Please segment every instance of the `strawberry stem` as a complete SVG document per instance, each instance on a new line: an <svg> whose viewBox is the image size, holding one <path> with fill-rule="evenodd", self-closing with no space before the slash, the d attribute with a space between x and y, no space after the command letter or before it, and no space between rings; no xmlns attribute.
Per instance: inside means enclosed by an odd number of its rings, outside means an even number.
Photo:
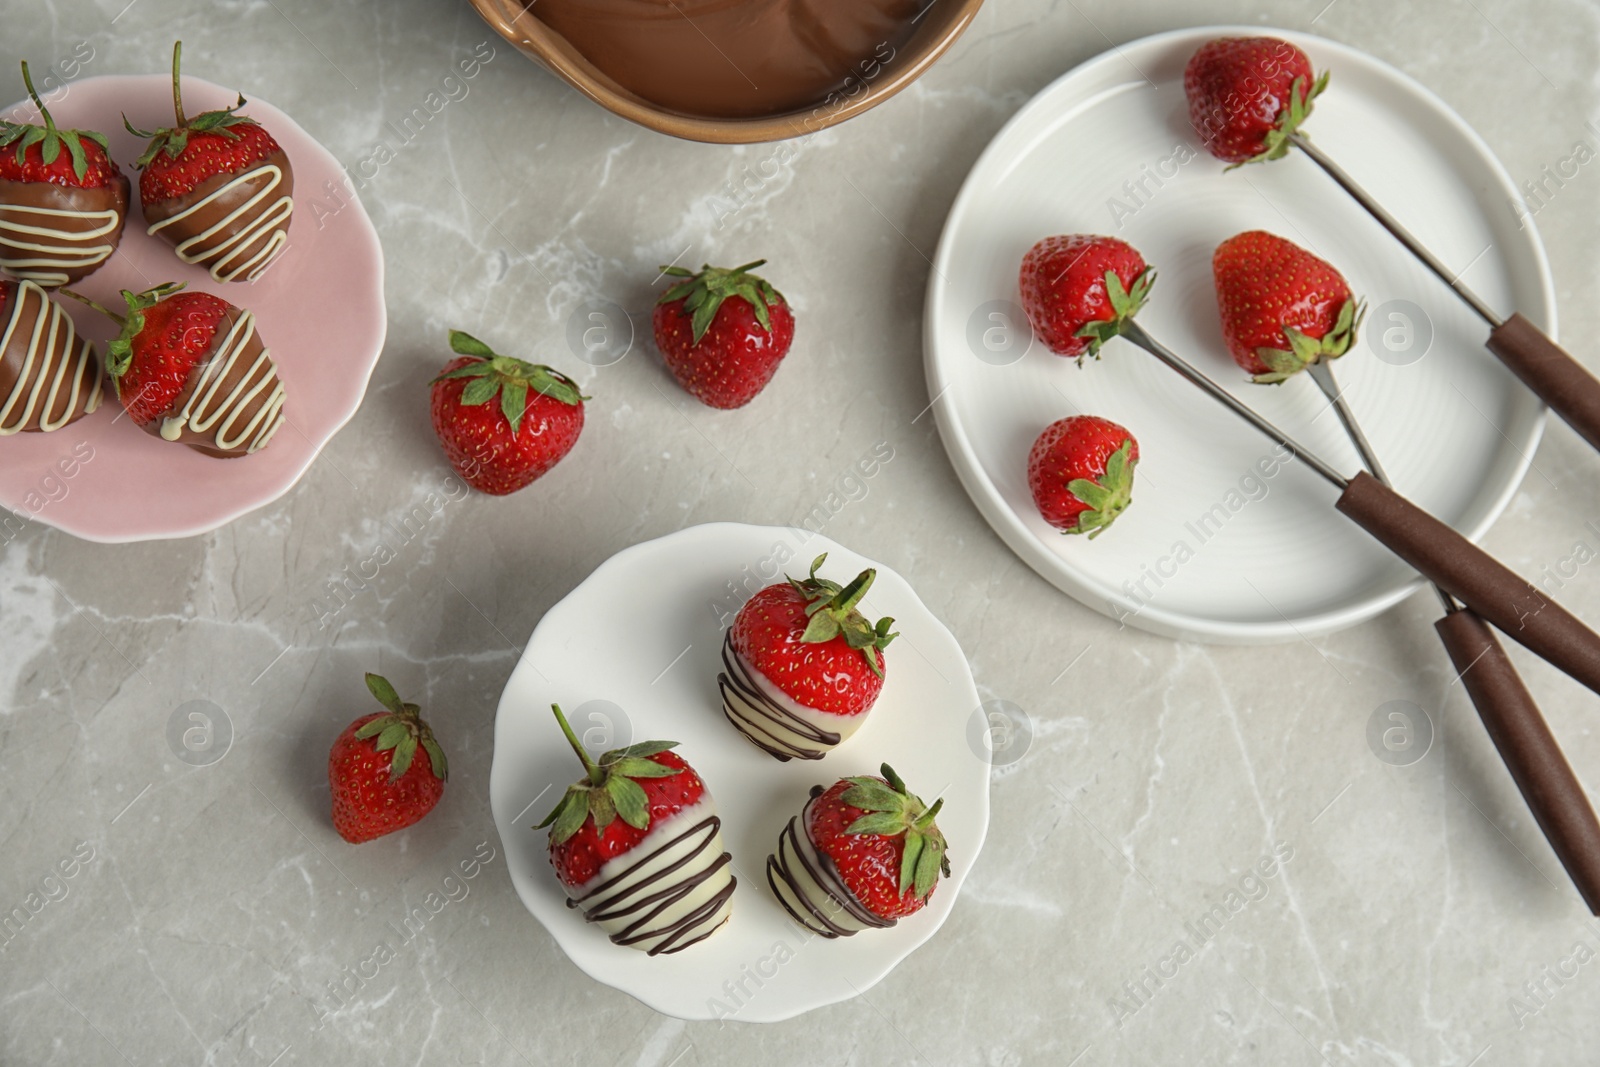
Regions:
<svg viewBox="0 0 1600 1067"><path fill-rule="evenodd" d="M56 289L57 293L74 299L109 318L120 326L126 326L126 318L117 315L99 303L68 288L63 287Z"/></svg>
<svg viewBox="0 0 1600 1067"><path fill-rule="evenodd" d="M172 70L173 94L174 107L177 127L182 129L186 124L186 118L184 112L181 94L180 67L181 47L181 41L176 41L174 46Z"/></svg>
<svg viewBox="0 0 1600 1067"><path fill-rule="evenodd" d="M591 783L595 786L602 786L605 781L605 774L589 755L573 730L558 704L552 703L552 709L567 740L582 762Z"/></svg>
<svg viewBox="0 0 1600 1067"><path fill-rule="evenodd" d="M33 84L27 62L25 60L20 63L23 78L28 94L38 108L48 131L54 131L55 127L53 120Z"/></svg>

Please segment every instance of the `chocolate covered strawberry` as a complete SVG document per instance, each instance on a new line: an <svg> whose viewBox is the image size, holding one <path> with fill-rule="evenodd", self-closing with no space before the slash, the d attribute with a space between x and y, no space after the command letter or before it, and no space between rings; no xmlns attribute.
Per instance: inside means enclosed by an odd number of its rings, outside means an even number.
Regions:
<svg viewBox="0 0 1600 1067"><path fill-rule="evenodd" d="M1235 165L1279 159L1288 152L1291 139L1312 111L1314 99L1325 89L1329 75L1316 76L1306 53L1288 42L1273 37L1235 37L1211 40L1196 51L1185 68L1184 85L1190 120L1205 146L1215 157Z"/></svg>
<svg viewBox="0 0 1600 1067"><path fill-rule="evenodd" d="M387 679L369 672L365 679L369 690L385 710L357 718L336 738L330 752L328 768L334 827L347 842L361 843L411 826L428 814L440 800L448 773L446 757L416 704L403 702Z"/></svg>
<svg viewBox="0 0 1600 1067"><path fill-rule="evenodd" d="M1034 245L1022 260L1019 283L1022 305L1036 336L1054 353L1081 361L1085 355L1098 358L1102 344L1121 333L1145 303L1156 275L1134 248L1117 238L1086 235L1063 235L1044 238Z"/></svg>
<svg viewBox="0 0 1600 1067"><path fill-rule="evenodd" d="M104 373L100 355L89 341L79 335L71 318L49 293L34 282L0 279L0 438L20 432L48 432L57 430L97 410L103 398Z"/></svg>
<svg viewBox="0 0 1600 1067"><path fill-rule="evenodd" d="M0 121L0 270L48 288L76 281L97 269L113 254L121 241L130 193L129 182L110 157L104 133L75 129L60 130L35 90L26 61L21 66L27 92L39 110L42 125Z"/></svg>
<svg viewBox="0 0 1600 1067"><path fill-rule="evenodd" d="M132 420L149 433L218 458L229 458L255 453L267 445L284 423L285 390L271 355L257 331L255 315L207 292L185 292L182 283L167 283L140 293L122 290L126 314L115 313L74 293L69 294L112 318L123 329L107 348L106 366L122 405Z"/></svg>
<svg viewBox="0 0 1600 1067"><path fill-rule="evenodd" d="M871 624L857 608L875 579L875 568L862 571L847 587L817 576L826 553L814 559L808 578L769 585L755 594L740 610L726 636L722 656L725 670L718 677L725 717L753 743L778 759L819 759L859 729L881 692L886 670L884 651L897 634L891 631L893 619L885 617Z"/></svg>
<svg viewBox="0 0 1600 1067"><path fill-rule="evenodd" d="M703 266L698 274L673 266L661 267L662 274L684 279L661 294L653 314L654 339L670 371L684 389L712 408L731 409L746 405L768 384L792 343L795 325L791 310L780 293L764 279L748 272L766 262L759 260L731 269Z"/></svg>
<svg viewBox="0 0 1600 1067"><path fill-rule="evenodd" d="M926 906L941 876L951 875L946 841L935 821L943 799L926 806L885 762L881 775L844 778L825 791L817 786L801 814L791 818L766 866L769 886L790 916L813 932L831 938L850 936L861 930L889 927Z"/></svg>
<svg viewBox="0 0 1600 1067"><path fill-rule="evenodd" d="M1135 468L1140 457L1137 442L1125 428L1104 418L1078 415L1059 420L1042 431L1029 452L1028 483L1036 506L1047 523L1066 534L1088 534L1091 540L1107 529L1130 504Z"/></svg>
<svg viewBox="0 0 1600 1067"><path fill-rule="evenodd" d="M1313 363L1342 356L1355 341L1365 306L1353 297L1349 285L1335 268L1292 242L1263 231L1250 231L1230 238L1217 248L1212 263L1224 339L1234 360L1259 383L1279 384Z"/></svg>
<svg viewBox="0 0 1600 1067"><path fill-rule="evenodd" d="M551 470L575 445L584 424L584 397L572 380L548 367L501 355L470 335L452 329L450 336L451 349L462 356L450 362L431 384L431 415L435 431L451 466L473 487L488 494L505 495L521 489Z"/></svg>
<svg viewBox="0 0 1600 1067"><path fill-rule="evenodd" d="M173 49L173 82L174 126L142 131L123 120L130 134L150 140L138 161L140 198L149 233L170 242L183 262L204 267L215 281L255 281L285 247L293 209L293 174L289 159L275 138L256 119L236 112L247 103L241 94L234 106L187 117L183 106L180 71L181 41Z"/></svg>
<svg viewBox="0 0 1600 1067"><path fill-rule="evenodd" d="M571 786L538 828L550 827L549 846L551 863L569 898L568 906L582 910L586 919L600 926L614 943L656 955L678 952L710 936L728 920L736 881L720 833L721 822L707 787L690 765L673 751L676 742L646 741L591 758L557 705L551 707L569 744L581 761L586 775Z"/></svg>

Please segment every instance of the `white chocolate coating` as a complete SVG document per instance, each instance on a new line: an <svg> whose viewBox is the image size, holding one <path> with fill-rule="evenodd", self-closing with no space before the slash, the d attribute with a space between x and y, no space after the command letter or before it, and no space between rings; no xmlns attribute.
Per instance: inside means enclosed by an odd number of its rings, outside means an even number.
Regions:
<svg viewBox="0 0 1600 1067"><path fill-rule="evenodd" d="M652 955L675 953L708 937L728 921L736 881L731 871L731 857L724 849L714 805L708 792L699 802L652 826L646 836L630 851L605 863L597 876L579 890L570 892L569 907L579 908L617 944L645 951Z"/></svg>
<svg viewBox="0 0 1600 1067"><path fill-rule="evenodd" d="M724 714L733 725L753 743L781 761L793 758L820 759L859 730L871 709L852 715L831 714L801 705L785 694L733 648L731 627L724 640L723 655L724 670L718 678Z"/></svg>
<svg viewBox="0 0 1600 1067"><path fill-rule="evenodd" d="M817 790L800 815L791 818L780 838L777 852L768 857L767 876L770 889L791 917L811 931L827 938L850 936L864 929L885 928L895 925L895 920L881 918L869 912L842 881L832 862L815 848L807 829L810 805L815 802Z"/></svg>

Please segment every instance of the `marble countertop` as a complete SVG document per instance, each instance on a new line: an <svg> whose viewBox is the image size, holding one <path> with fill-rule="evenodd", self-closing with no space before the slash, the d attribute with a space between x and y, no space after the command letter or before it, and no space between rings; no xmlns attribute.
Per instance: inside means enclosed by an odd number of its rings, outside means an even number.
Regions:
<svg viewBox="0 0 1600 1067"><path fill-rule="evenodd" d="M286 498L203 538L113 547L84 543L33 522L0 544L0 910L27 916L0 932L0 1062L7 1065L606 1064L670 1067L727 1064L1203 1064L1566 1065L1592 1061L1600 1029L1600 937L1505 772L1430 631L1436 609L1427 595L1336 636L1270 648L1206 648L1124 630L1062 596L1004 549L959 487L926 409L919 330L929 258L961 178L1001 123L1053 77L1113 44L1184 24L1257 23L1318 32L1380 55L1435 90L1484 136L1521 184L1600 144L1600 6L1581 0L1274 0L1268 3L991 0L951 54L896 100L814 139L773 176L747 181L773 150L675 142L611 117L514 53L460 1L49 0L8 17L0 72L24 57L64 78L161 70L178 35L190 73L255 91L291 114L365 181L361 194L386 246L390 338L362 410ZM523 643L544 611L617 549L701 521L799 524L879 441L894 457L829 513L826 534L902 572L967 649L982 697L1018 707L1035 733L1026 755L994 771L991 835L946 927L883 982L854 1000L769 1027L666 1019L575 969L514 895L486 800L495 705ZM425 396L451 326L575 371L594 400L578 451L535 487L511 498L458 497L413 525L388 563L331 611L329 593L450 476L429 430ZM674 387L642 334L658 262L765 258L805 324L805 341L749 418L701 409ZM379 670L428 709L450 752L452 778L439 809L412 831L353 848L330 827L325 755L335 733L367 708L362 671ZM1600 616L1600 464L1574 433L1552 421L1527 480L1486 544L1592 621ZM1568 340L1600 335L1600 169L1575 165L1539 206ZM1512 652L1581 777L1600 783L1595 696L1513 647ZM596 295L634 312L642 333L629 356L602 368L578 363L566 345L574 314ZM1394 700L1425 710L1434 740L1421 760L1384 762L1366 740L1375 711ZM192 711L214 724L210 757L181 744ZM474 52L482 66L452 91L443 78ZM419 906L430 920L404 939L394 931Z"/></svg>

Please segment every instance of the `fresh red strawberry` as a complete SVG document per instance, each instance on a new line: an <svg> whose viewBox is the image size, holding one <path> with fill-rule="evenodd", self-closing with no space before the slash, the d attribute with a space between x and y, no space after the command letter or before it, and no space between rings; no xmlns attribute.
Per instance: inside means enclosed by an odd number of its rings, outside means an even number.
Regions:
<svg viewBox="0 0 1600 1067"><path fill-rule="evenodd" d="M59 130L32 84L27 62L22 62L21 67L28 94L39 110L44 125L19 124L0 119L0 149L14 147L14 152L0 152L0 180L30 183L49 183L66 188L105 189L119 183L126 189L126 179L109 156L107 138L103 133L75 129Z"/></svg>
<svg viewBox="0 0 1600 1067"><path fill-rule="evenodd" d="M605 753L596 760L588 754L558 706L551 705L558 722L585 769L586 777L570 786L559 803L536 828L550 827L550 859L559 879L569 888L578 888L592 881L607 861L632 851L657 823L699 802L706 793L703 781L682 757L670 751L677 742L648 741Z"/></svg>
<svg viewBox="0 0 1600 1067"><path fill-rule="evenodd" d="M180 41L174 46L173 73L175 125L151 131L140 131L124 120L127 131L150 142L135 164L140 168L140 197L145 206L187 195L209 178L237 174L251 168L282 148L266 129L253 118L236 113L246 102L242 94L232 108L205 112L192 118L186 117L182 103L179 70L181 47Z"/></svg>
<svg viewBox="0 0 1600 1067"><path fill-rule="evenodd" d="M1028 482L1037 507L1047 523L1067 534L1088 533L1091 540L1111 525L1130 504L1135 468L1139 459L1138 444L1130 432L1118 424L1099 417L1078 415L1062 419L1045 428L1031 448L1028 465Z"/></svg>
<svg viewBox="0 0 1600 1067"><path fill-rule="evenodd" d="M572 380L548 367L497 354L484 343L460 331L450 331L451 349L463 356L448 363L432 384L431 410L434 429L453 468L473 487L488 494L503 495L518 491L546 473L572 450L584 425L584 398Z"/></svg>
<svg viewBox="0 0 1600 1067"><path fill-rule="evenodd" d="M447 775L447 760L416 704L402 702L392 685L379 675L368 673L365 681L372 694L386 710L358 718L337 737L330 752L328 769L332 800L332 822L339 834L350 843L362 843L413 825L429 813L440 800Z"/></svg>
<svg viewBox="0 0 1600 1067"><path fill-rule="evenodd" d="M831 861L845 885L865 908L880 918L893 919L917 912L928 902L940 876L951 874L945 839L934 820L943 803L941 798L928 808L916 797L888 764L881 765L882 777L866 776L841 779L809 805L807 829L814 847Z"/></svg>
<svg viewBox="0 0 1600 1067"><path fill-rule="evenodd" d="M897 634L890 631L894 619L886 617L872 625L856 608L876 578L875 568L862 571L847 587L816 576L827 554L815 558L808 578L764 587L742 607L733 624L732 642L739 655L792 700L808 708L843 715L861 714L873 705L884 683L886 664L883 652Z"/></svg>
<svg viewBox="0 0 1600 1067"><path fill-rule="evenodd" d="M1328 74L1317 77L1306 54L1285 40L1268 37L1218 38L1203 45L1187 63L1184 82L1191 123L1208 150L1217 158L1236 165L1280 159L1291 147L1290 138L1312 112L1314 100L1327 86Z"/></svg>
<svg viewBox="0 0 1600 1067"><path fill-rule="evenodd" d="M195 365L212 351L218 329L233 305L215 295L199 292L182 292L183 283L167 283L141 293L121 292L127 307L127 316L119 316L90 301L84 301L123 326L122 335L108 346L107 369L123 406L136 424L146 425L172 409Z"/></svg>
<svg viewBox="0 0 1600 1067"><path fill-rule="evenodd" d="M1356 300L1342 275L1328 263L1289 241L1264 231L1249 231L1226 240L1214 253L1213 268L1224 338L1235 361L1259 383L1280 383L1319 360L1338 358L1355 342L1365 306Z"/></svg>
<svg viewBox="0 0 1600 1067"><path fill-rule="evenodd" d="M793 342L794 318L783 296L763 278L747 273L765 262L760 260L731 269L704 266L698 274L679 267L661 267L662 274L686 279L663 292L653 313L654 339L671 373L686 390L711 408L734 409L749 403L768 383Z"/></svg>
<svg viewBox="0 0 1600 1067"><path fill-rule="evenodd" d="M1156 275L1134 248L1117 238L1082 235L1044 237L1031 248L1022 261L1019 282L1023 308L1036 335L1053 353L1082 360L1085 355L1099 357L1100 346L1120 333L1144 305Z"/></svg>

